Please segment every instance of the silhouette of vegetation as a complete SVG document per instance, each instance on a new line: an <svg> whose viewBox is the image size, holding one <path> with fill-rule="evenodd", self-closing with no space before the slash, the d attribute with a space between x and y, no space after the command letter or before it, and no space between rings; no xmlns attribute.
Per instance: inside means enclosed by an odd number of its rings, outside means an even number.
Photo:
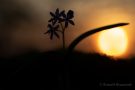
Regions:
<svg viewBox="0 0 135 90"><path fill-rule="evenodd" d="M75 52L75 54L71 53L77 44L83 40L84 39L91 35L100 31L105 30L116 27L128 25L128 23L117 23L119 24L114 24L101 27L91 30L88 31L82 34L78 37L70 44L68 48L67 56L65 59L65 55L64 53L61 55L60 56L63 61L62 64L64 69L62 73L58 73L60 74L64 73L63 74L65 78L62 80L57 81L61 84L58 86L63 87L65 87L65 90L68 90L70 86L70 83L72 86L72 83L68 80L72 77L68 77L73 74L73 75L75 74L69 72L74 72L73 66L75 69L75 73L77 68L75 67L74 67L78 62L78 61L82 60L89 60L93 59L95 60L93 63L93 61L89 63L90 67L89 69L92 70L91 68L93 68L93 65L98 62L99 64L99 67L103 65L104 66L104 62L105 63L107 63L107 64L105 64L106 65L108 66L108 59L110 60L109 63L111 60L111 63L115 64L115 62L111 59L113 58L109 58L106 56L101 56L97 54L92 54L86 55L81 53ZM48 27L49 28L47 32L44 33L46 34L50 34L50 38L52 41L54 34L57 38L61 38L60 37L58 33L60 33L62 34L63 50L61 51L65 50L65 31L67 28L69 24L75 25L73 21L72 20L74 16L74 12L71 10L69 10L66 14L64 10L60 12L58 8L57 8L55 12L55 13L50 12L50 15L53 17L47 22L49 22ZM104 60L106 60L102 63L101 61L100 64L98 60L99 60L99 59ZM56 56L54 59L54 57L53 55L53 59L57 60L56 59ZM86 62L84 66L84 67L87 66ZM58 52L54 53L57 55L58 55ZM78 83L77 82L73 80L74 83ZM65 83L63 86L62 83L63 80L63 83ZM94 65L94 68L95 69L98 69L96 68L95 67ZM83 72L83 73L87 73L88 74L87 72ZM62 78L61 76L60 76L61 80ZM82 66L77 67L79 68ZM92 77L94 76L89 75ZM76 72L75 75L76 77ZM77 61L75 60L79 60ZM82 82L84 82L83 80ZM93 55L95 56L92 56ZM100 73L100 70L99 71Z"/></svg>
<svg viewBox="0 0 135 90"><path fill-rule="evenodd" d="M68 72L66 74L69 74L70 69L69 71L70 65L69 67L71 61L69 60L75 60L73 59L69 59L74 56L71 55L73 50L78 43L79 45L79 41L80 42L84 39L91 35L93 35L93 34L98 32L104 30L116 27L128 25L128 23L119 23L117 24L109 25L98 28L91 30L88 31L82 34L73 41L69 46L67 50L68 50L66 56L65 63L65 67L67 71ZM69 82L68 79L67 79L66 83L67 82ZM67 78L68 78L70 78L68 76L70 75L68 75ZM68 66L68 64L69 64L69 65ZM68 87L68 86L67 85L67 87Z"/></svg>
<svg viewBox="0 0 135 90"><path fill-rule="evenodd" d="M54 34L58 39L59 37L58 31L59 32L62 34L63 48L64 50L65 48L65 32L69 25L69 24L74 25L75 25L72 19L74 18L74 12L71 10L69 10L66 14L65 10L61 11L59 11L58 7L55 12L56 13L50 12L51 18L48 22L49 22L48 27L49 28L47 32L44 33L46 34L50 34L50 38L52 41Z"/></svg>
<svg viewBox="0 0 135 90"><path fill-rule="evenodd" d="M0 75L1 89L4 90L10 87L10 89L15 89L19 90L23 88L27 88L32 89L36 88L39 90L41 89L46 90L54 90L52 89L59 90L66 90L63 86L63 82L59 81L63 81L67 78L64 76L62 76L65 70L64 65L64 58L63 50L55 50L47 52L41 53L34 51L21 55L10 58L0 58ZM69 81L69 90L74 89L78 89L80 90L81 88L86 89L84 88L90 89L103 87L105 86L100 86L100 84L109 83L131 84L131 87L135 85L135 75L134 71L135 67L135 58L125 59L114 59L105 55L102 55L94 53L84 53L77 51L73 51L70 58L69 66L70 66L69 70L70 74Z"/></svg>
<svg viewBox="0 0 135 90"><path fill-rule="evenodd" d="M65 14L65 10L61 11L59 11L58 7L55 12L56 13L50 12L51 18L48 22L49 22L48 27L49 28L48 31L43 34L50 34L50 39L52 40L54 35L58 38L60 38L59 34L58 33L58 32L62 33L63 49L65 49L65 31L69 24L69 23L73 25L75 25L72 19L74 18L74 12L71 10L70 10L66 13ZM73 50L78 43L89 36L100 31L105 30L116 27L128 25L128 23L117 23L119 24L114 24L105 26L91 30L88 31L82 34L78 37L69 45L68 50L68 54L73 51Z"/></svg>

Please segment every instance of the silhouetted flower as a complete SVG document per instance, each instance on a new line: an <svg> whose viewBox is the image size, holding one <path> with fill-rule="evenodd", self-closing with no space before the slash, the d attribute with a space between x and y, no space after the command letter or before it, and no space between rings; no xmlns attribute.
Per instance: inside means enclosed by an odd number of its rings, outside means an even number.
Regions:
<svg viewBox="0 0 135 90"><path fill-rule="evenodd" d="M60 22L63 20L61 17L63 14L64 13L66 12L64 10L60 12L58 8L57 8L55 12L55 13L50 12L50 15L53 17L47 22L52 22L53 26L57 21Z"/></svg>
<svg viewBox="0 0 135 90"><path fill-rule="evenodd" d="M54 34L58 39L59 37L59 36L57 32L60 30L58 30L59 26L60 25L53 26L55 25L48 24L48 28L49 28L47 32L43 33L46 34L50 34L50 38L52 41Z"/></svg>
<svg viewBox="0 0 135 90"><path fill-rule="evenodd" d="M66 13L65 14L65 10L61 11L59 11L58 7L54 13L52 12L50 12L51 17L52 18L48 20L48 24L49 22L48 26L49 30L44 34L48 34L46 33L50 34L50 39L52 40L54 35L58 38L59 38L59 34L56 32L61 32L62 35L63 49L65 49L65 32L69 24L75 25L72 19L73 19L74 15L74 12L71 10L70 10Z"/></svg>
<svg viewBox="0 0 135 90"><path fill-rule="evenodd" d="M67 28L69 23L73 25L75 25L72 19L74 16L74 12L71 10L70 9L67 13L67 15L64 13L62 13L62 15L64 18L65 19L61 20L65 22L65 28Z"/></svg>

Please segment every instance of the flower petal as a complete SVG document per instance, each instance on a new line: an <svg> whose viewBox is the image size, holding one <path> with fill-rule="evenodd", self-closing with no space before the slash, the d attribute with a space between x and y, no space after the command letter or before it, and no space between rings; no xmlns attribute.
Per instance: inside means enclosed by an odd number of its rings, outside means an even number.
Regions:
<svg viewBox="0 0 135 90"><path fill-rule="evenodd" d="M75 25L73 21L72 20L68 20L70 24Z"/></svg>
<svg viewBox="0 0 135 90"><path fill-rule="evenodd" d="M66 20L62 18L59 18L58 24L59 23L64 22Z"/></svg>
<svg viewBox="0 0 135 90"><path fill-rule="evenodd" d="M54 27L54 30L57 30L59 27L59 25L58 25Z"/></svg>
<svg viewBox="0 0 135 90"><path fill-rule="evenodd" d="M57 20L56 18L52 23L54 26L56 24Z"/></svg>
<svg viewBox="0 0 135 90"><path fill-rule="evenodd" d="M59 14L62 16L65 18L66 18L65 10L64 10Z"/></svg>
<svg viewBox="0 0 135 90"><path fill-rule="evenodd" d="M57 8L55 14L57 17L59 14L59 8Z"/></svg>
<svg viewBox="0 0 135 90"><path fill-rule="evenodd" d="M52 28L52 25L50 24L49 23L47 27L49 28Z"/></svg>
<svg viewBox="0 0 135 90"><path fill-rule="evenodd" d="M53 22L54 19L52 17L49 21L48 19L48 22Z"/></svg>
<svg viewBox="0 0 135 90"><path fill-rule="evenodd" d="M69 10L67 14L67 19L72 19L74 16L74 12L71 10Z"/></svg>
<svg viewBox="0 0 135 90"><path fill-rule="evenodd" d="M55 14L51 12L50 11L50 15L53 17L55 17Z"/></svg>
<svg viewBox="0 0 135 90"><path fill-rule="evenodd" d="M50 33L49 29L48 31L43 34L47 34Z"/></svg>

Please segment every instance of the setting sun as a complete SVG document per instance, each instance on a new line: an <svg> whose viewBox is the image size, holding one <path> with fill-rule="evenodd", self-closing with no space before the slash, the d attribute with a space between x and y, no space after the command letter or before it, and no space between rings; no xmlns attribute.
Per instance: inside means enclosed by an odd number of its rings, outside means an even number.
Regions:
<svg viewBox="0 0 135 90"><path fill-rule="evenodd" d="M121 28L112 28L114 29L107 30L100 32L98 39L98 42L99 48L101 52L110 56L120 56L124 54L127 48L128 40L127 36L123 29Z"/></svg>

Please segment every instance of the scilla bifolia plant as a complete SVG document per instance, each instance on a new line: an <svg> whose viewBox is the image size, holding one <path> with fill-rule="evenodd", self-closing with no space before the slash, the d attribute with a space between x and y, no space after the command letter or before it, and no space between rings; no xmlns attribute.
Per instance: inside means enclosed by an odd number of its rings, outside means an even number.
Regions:
<svg viewBox="0 0 135 90"><path fill-rule="evenodd" d="M59 33L63 34L62 35L63 49L65 49L65 32L69 25L69 24L74 25L75 25L72 19L74 18L74 12L71 10L69 10L66 14L65 10L61 11L59 11L58 7L55 12L56 13L50 12L51 18L50 20L49 18L48 25L48 31L44 33L46 34L50 34L50 39L52 40L54 36L54 35L58 38L60 38Z"/></svg>

